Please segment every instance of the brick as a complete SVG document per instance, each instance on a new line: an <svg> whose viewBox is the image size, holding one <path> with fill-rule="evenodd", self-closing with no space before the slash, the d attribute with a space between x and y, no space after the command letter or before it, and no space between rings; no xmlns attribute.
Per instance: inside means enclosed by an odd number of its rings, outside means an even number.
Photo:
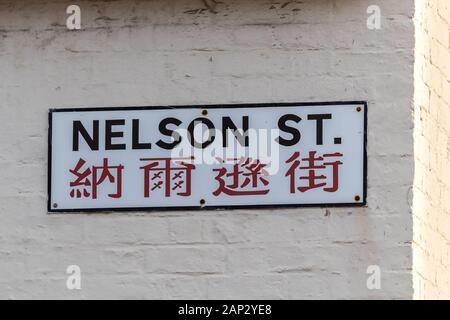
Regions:
<svg viewBox="0 0 450 320"><path fill-rule="evenodd" d="M418 158L420 202L414 217L425 224L415 238L421 241L419 248L435 242L441 249L437 255L426 255L447 264L448 248L443 238L432 236L447 226L443 209L438 216L431 213L437 206L447 204L448 191L440 180L440 196L427 203L438 179L429 179L432 162L435 169L445 167L444 150L431 160L425 155L445 143L447 128L433 129L437 120L446 116L448 101L447 65L435 59L445 58L445 30L441 29L448 9L445 1L418 15L422 26L440 33L421 35L420 39L437 39L441 47L427 45L420 51L420 88L425 94L416 98L421 108L420 137L413 141L414 1L380 0L383 30L370 30L366 28L367 8L374 1L362 0L350 4L343 1L309 1L284 3L230 0L217 5L217 14L208 11L201 0L151 1L81 1L82 31L68 31L65 26L66 6L63 2L46 0L30 4L24 0L10 1L0 3L0 68L2 75L0 86L0 166L0 244L0 298L117 299L234 298L260 299L315 298L412 298L411 243L413 235L411 200L414 157ZM260 210L150 212L48 215L46 211L47 183L47 114L50 107L157 105L259 102L339 101L364 100L369 101L368 130L368 206L360 208L300 208ZM365 268L374 261L387 270L383 290L372 292L365 288ZM441 296L447 292L429 280L435 272L446 269L419 265L423 276L420 283L421 296ZM82 270L82 291L69 291L65 285L67 264L79 264ZM441 19L433 26L436 11ZM427 216L436 220L425 225ZM439 274L435 279L449 280Z"/></svg>
<svg viewBox="0 0 450 320"><path fill-rule="evenodd" d="M225 252L224 248L218 247L208 247L179 247L153 248L145 250L145 272L156 273L205 274L224 273L225 265Z"/></svg>

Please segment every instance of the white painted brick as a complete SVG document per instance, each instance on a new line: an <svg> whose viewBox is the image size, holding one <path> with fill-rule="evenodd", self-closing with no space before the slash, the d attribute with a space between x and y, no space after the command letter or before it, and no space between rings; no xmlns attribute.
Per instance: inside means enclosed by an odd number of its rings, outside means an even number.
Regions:
<svg viewBox="0 0 450 320"><path fill-rule="evenodd" d="M374 1L362 0L350 4L344 1L312 0L284 4L266 0L226 0L217 5L218 14L209 13L201 0L151 1L80 1L82 13L82 31L67 31L65 25L67 2L62 0L31 2L24 0L0 2L0 119L0 298L116 299L233 298L261 299L314 298L412 298L411 251L412 232L411 191L413 180L413 123L412 119L414 30L412 20L414 0L379 0L382 11L382 30L374 31L366 29L367 8ZM310 101L335 101L339 100L369 100L368 145L369 170L368 185L368 206L363 208L305 208L257 210L46 215L47 173L47 112L50 107L105 106ZM431 67L425 47L421 64L423 87L430 95L417 99L424 109L423 120L447 117L448 85L440 64ZM367 264L380 263L387 276L381 291L368 291L365 286ZM69 263L82 267L82 291L67 291L65 269ZM426 243L437 243L441 249L435 257L448 262L448 247L442 238L427 240L436 229L426 226L415 235ZM421 142L429 144L436 138L443 145L448 127L435 132L433 124L421 123ZM435 271L423 273L420 286L424 296L442 296L444 292L427 278ZM421 199L428 199L434 187L423 173L420 177ZM448 190L441 186L435 203L447 204ZM441 16L449 9L445 2L437 7ZM446 215L439 216L440 233L444 230ZM434 168L442 168L445 162L436 157ZM432 161L418 157L422 166L426 168ZM422 204L427 215L435 206ZM446 56L435 48L434 57ZM435 36L445 44L443 33ZM433 18L430 12L417 17ZM429 145L415 150L432 150ZM433 26L425 20L423 26Z"/></svg>
<svg viewBox="0 0 450 320"><path fill-rule="evenodd" d="M287 284L287 278L280 275L274 275L262 274L260 275L218 276L212 277L208 279L208 299L244 299L250 296L256 299L287 299L287 292L286 288Z"/></svg>
<svg viewBox="0 0 450 320"><path fill-rule="evenodd" d="M200 246L202 247L183 246L185 247L157 247L145 250L145 268L146 272L155 273L200 274L222 273L225 269L225 249L222 247Z"/></svg>
<svg viewBox="0 0 450 320"><path fill-rule="evenodd" d="M188 218L180 217L175 218L169 218L169 230L170 236L173 241L177 243L203 243L208 242L203 235L203 221L197 218L193 217L186 217Z"/></svg>
<svg viewBox="0 0 450 320"><path fill-rule="evenodd" d="M165 283L165 287L162 291L166 294L168 299L185 299L189 300L196 299L207 299L208 278L205 275L204 277L198 276L179 276L166 279Z"/></svg>

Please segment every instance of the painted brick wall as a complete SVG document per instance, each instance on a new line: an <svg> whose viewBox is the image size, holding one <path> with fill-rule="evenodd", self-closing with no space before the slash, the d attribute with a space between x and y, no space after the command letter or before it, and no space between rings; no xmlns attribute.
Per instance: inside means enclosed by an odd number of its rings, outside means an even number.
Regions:
<svg viewBox="0 0 450 320"><path fill-rule="evenodd" d="M415 77L415 154L416 172L414 186L414 287L415 297L423 299L450 298L450 172L449 168L450 152L450 13L450 2L443 0L419 0L416 5L416 54Z"/></svg>
<svg viewBox="0 0 450 320"><path fill-rule="evenodd" d="M224 0L211 13L200 0L152 1L81 1L82 31L68 31L65 26L67 1L0 0L0 7L0 175L0 298L377 298L412 298L412 229L411 196L413 177L413 148L412 119L414 30L412 0L376 0L382 11L381 31L366 28L367 8L373 0L346 1L314 0L280 2L265 0ZM312 101L369 100L368 165L368 206L364 208L319 208L276 210L242 210L232 211L46 215L47 137L47 111L51 107ZM66 266L78 264L82 271L82 290L66 289ZM368 290L366 269L370 264L381 267L381 290Z"/></svg>

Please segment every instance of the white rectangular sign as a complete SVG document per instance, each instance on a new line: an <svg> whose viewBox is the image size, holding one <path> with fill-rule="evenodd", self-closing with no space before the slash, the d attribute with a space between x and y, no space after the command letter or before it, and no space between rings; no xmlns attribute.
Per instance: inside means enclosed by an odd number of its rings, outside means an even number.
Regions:
<svg viewBox="0 0 450 320"><path fill-rule="evenodd" d="M315 206L365 206L366 190L366 124L367 104L363 102L293 103L197 106L51 109L49 115L49 151L48 212L108 211L121 210L206 209L252 207Z"/></svg>

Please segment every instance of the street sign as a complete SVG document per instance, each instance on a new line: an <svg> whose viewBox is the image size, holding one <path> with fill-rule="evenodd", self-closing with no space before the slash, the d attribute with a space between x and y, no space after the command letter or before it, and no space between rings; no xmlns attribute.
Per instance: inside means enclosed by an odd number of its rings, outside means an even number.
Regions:
<svg viewBox="0 0 450 320"><path fill-rule="evenodd" d="M84 211L206 209L256 207L325 206L364 206L366 196L366 124L367 104L363 102L328 102L324 103L289 103L267 104L100 108L51 109L49 113L49 143L48 212L79 212Z"/></svg>

